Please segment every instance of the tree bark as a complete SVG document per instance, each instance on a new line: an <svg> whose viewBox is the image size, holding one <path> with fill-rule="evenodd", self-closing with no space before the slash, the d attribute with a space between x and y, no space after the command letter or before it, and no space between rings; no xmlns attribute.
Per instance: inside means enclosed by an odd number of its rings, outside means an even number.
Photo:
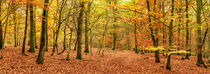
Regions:
<svg viewBox="0 0 210 74"><path fill-rule="evenodd" d="M149 14L148 17L149 22L149 26L151 34L150 34L152 38L154 48L155 47L157 47L157 42L155 38L154 31L153 33L153 28L152 24L151 15ZM155 62L158 63L160 62L159 58L159 54L158 51L159 53L158 49L156 52L155 50ZM147 0L147 7L148 13L151 13L150 12L150 7L149 0Z"/></svg>
<svg viewBox="0 0 210 74"><path fill-rule="evenodd" d="M154 15L155 27L156 25L155 32L155 39L156 37L154 46L157 47L158 47L159 38L158 37L158 30L157 26L156 15ZM155 61L156 63L160 63L159 53L159 49L155 51ZM156 0L154 0L154 5L153 10L155 14L156 12Z"/></svg>
<svg viewBox="0 0 210 74"><path fill-rule="evenodd" d="M34 16L34 5L32 4L29 5L30 9L30 49L27 51L33 53L35 52L34 48L35 50L35 29ZM30 1L32 2L33 0Z"/></svg>
<svg viewBox="0 0 210 74"><path fill-rule="evenodd" d="M197 13L196 18L197 19L197 23L199 27L197 27L197 50L198 48L197 53L197 64L202 64L203 62L202 58L202 54L201 41L201 26L200 28L201 24L201 1L203 0L196 0L197 10L196 9Z"/></svg>
<svg viewBox="0 0 210 74"><path fill-rule="evenodd" d="M14 47L17 47L17 27L16 14L16 9L15 4L12 4L14 12L13 14L13 18L14 30Z"/></svg>
<svg viewBox="0 0 210 74"><path fill-rule="evenodd" d="M45 3L43 11L42 24L42 30L41 34L42 32L40 41L41 43L39 53L36 63L39 64L43 64L44 62L44 54L45 48L44 50L45 46L45 39L46 35L45 37L46 34L45 30L46 32L45 28L46 30L45 26L46 27L45 25L48 25L46 23L48 19L48 8L49 0L45 0Z"/></svg>
<svg viewBox="0 0 210 74"><path fill-rule="evenodd" d="M64 2L65 4L64 0L62 0L62 3L60 7L59 14L58 22L58 26L56 30L56 33L55 42L53 46L53 50L51 55L52 57L55 51L56 48L57 52L58 52L58 48L57 50L58 44L58 40L60 28L62 24L62 14L64 6ZM57 54L58 54L59 53L57 53Z"/></svg>
<svg viewBox="0 0 210 74"><path fill-rule="evenodd" d="M71 50L71 46L72 34L72 29L70 29L70 37L69 48L67 54L66 60L69 60L69 55Z"/></svg>
<svg viewBox="0 0 210 74"><path fill-rule="evenodd" d="M89 33L88 35L89 27L89 18L90 10L92 3L93 2L88 2L88 8L86 12L85 23L85 51L83 52L88 53L89 53L89 37L88 39Z"/></svg>
<svg viewBox="0 0 210 74"><path fill-rule="evenodd" d="M27 35L26 37L27 33L28 23L28 0L27 2L26 9L25 13L26 11L25 21L25 25L24 36L22 50L22 54L25 55L26 55L25 52L25 47L26 41Z"/></svg>
<svg viewBox="0 0 210 74"><path fill-rule="evenodd" d="M187 48L187 51L192 49L189 48L189 25L188 27L189 21L188 8L188 0L186 0L186 44L185 48ZM186 55L185 59L189 59L190 54L186 54Z"/></svg>
<svg viewBox="0 0 210 74"><path fill-rule="evenodd" d="M63 53L64 53L64 52L66 49L66 25L68 24L65 24L64 31L64 39L63 46L63 50L59 53L57 54L59 55Z"/></svg>
<svg viewBox="0 0 210 74"><path fill-rule="evenodd" d="M173 25L173 21L174 21L171 17L171 21L169 27L169 49L172 45L172 43L173 31L172 33ZM171 66L170 61L171 54L169 54L167 60L167 62L166 69L171 70ZM171 8L172 6L171 13L172 18L174 15L174 0L170 0L172 1L172 5Z"/></svg>
<svg viewBox="0 0 210 74"><path fill-rule="evenodd" d="M0 46L1 54L0 59L4 58L3 57L3 33L2 26L3 28L2 24L2 21L1 20L3 19L0 19ZM0 16L2 14L1 11L2 4L2 0L0 0Z"/></svg>
<svg viewBox="0 0 210 74"><path fill-rule="evenodd" d="M116 28L117 24L116 26L117 18L116 16L118 15L116 15L117 11L117 9L115 8L113 8L113 19L114 17L113 24L114 22L113 27L114 30L113 35L113 45L112 50L115 50L116 48L116 41L117 37ZM118 4L117 3L117 0L114 0L114 5Z"/></svg>
<svg viewBox="0 0 210 74"><path fill-rule="evenodd" d="M135 53L139 53L138 52L137 39L137 33L136 26L137 28L136 20L135 18L134 25L134 29L135 41ZM136 8L134 14L135 16L133 17L136 17ZM135 0L134 0L134 4L135 4Z"/></svg>
<svg viewBox="0 0 210 74"><path fill-rule="evenodd" d="M85 2L80 2L80 9L81 7L80 11L79 16L77 20L78 21L78 25L76 26L78 26L77 31L77 54L76 59L82 59L82 52L81 54L82 46L82 26L83 22L82 24L83 19L84 7Z"/></svg>

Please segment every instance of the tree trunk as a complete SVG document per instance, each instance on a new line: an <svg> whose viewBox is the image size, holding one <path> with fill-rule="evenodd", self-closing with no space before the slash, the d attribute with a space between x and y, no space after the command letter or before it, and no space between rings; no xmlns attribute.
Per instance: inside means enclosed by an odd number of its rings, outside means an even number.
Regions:
<svg viewBox="0 0 210 74"><path fill-rule="evenodd" d="M172 18L169 26L169 47L173 46L172 45L172 41L173 33L172 35L173 31L172 33L173 26L173 22L174 20ZM167 62L166 69L171 70L170 60L171 54L169 54L167 60ZM171 15L173 18L174 14L174 0L170 0L172 1L172 4Z"/></svg>
<svg viewBox="0 0 210 74"><path fill-rule="evenodd" d="M47 26L45 26L48 19L48 8L49 0L45 0L45 3L43 11L42 24L42 30L41 34L42 32L40 41L41 43L39 53L36 63L39 64L43 64L44 62L44 54L45 48L44 50L45 46L45 39L46 35L45 37L46 33L45 30L46 32L45 28L46 29L45 27Z"/></svg>
<svg viewBox="0 0 210 74"><path fill-rule="evenodd" d="M138 53L137 40L137 33L136 29L137 25L136 23L136 19L135 18L134 25L135 25L134 28L135 42L135 53ZM135 16L133 17L136 17L136 8L134 14ZM134 2L135 4L135 1Z"/></svg>
<svg viewBox="0 0 210 74"><path fill-rule="evenodd" d="M88 53L89 53L89 40L88 35L89 37L88 33L89 29L89 18L90 10L92 3L93 2L88 2L88 8L86 12L85 23L85 51L83 52Z"/></svg>
<svg viewBox="0 0 210 74"><path fill-rule="evenodd" d="M66 60L69 60L69 55L71 50L71 46L72 34L72 29L70 29L71 33L70 31L70 37L69 48L67 54Z"/></svg>
<svg viewBox="0 0 210 74"><path fill-rule="evenodd" d="M27 35L26 37L27 33L28 21L28 3L27 1L26 10L25 23L24 38L23 40L22 53L23 55L27 55L25 53L25 47L26 41Z"/></svg>
<svg viewBox="0 0 210 74"><path fill-rule="evenodd" d="M154 46L157 47L158 47L159 38L158 37L158 30L157 26L156 15L154 15L155 27L156 25L155 32L155 39L156 37ZM159 53L159 49L155 51L155 62L158 63L160 62ZM156 0L154 0L154 9L153 10L155 14L156 12Z"/></svg>
<svg viewBox="0 0 210 74"><path fill-rule="evenodd" d="M2 44L4 48L5 41L6 39L7 29L9 17L11 15L7 15L9 16L7 17L5 22L6 22L4 34L3 36L4 36L3 40L3 44ZM9 11L8 9L8 13L11 13Z"/></svg>
<svg viewBox="0 0 210 74"><path fill-rule="evenodd" d="M4 58L3 57L3 33L2 26L3 28L2 24L2 21L1 20L3 19L0 19L0 48L1 54L0 59ZM1 14L1 9L2 5L1 7L2 3L2 0L0 0L0 16L2 13Z"/></svg>
<svg viewBox="0 0 210 74"><path fill-rule="evenodd" d="M189 46L189 26L188 25L189 21L188 18L189 20L188 9L188 0L186 0L186 46L185 47L188 51L190 49ZM186 55L185 59L189 59L190 54L186 54Z"/></svg>
<svg viewBox="0 0 210 74"><path fill-rule="evenodd" d="M117 11L117 9L115 8L113 8L113 17L114 15L113 19L114 17L113 24L114 22L113 27L114 31L113 34L113 45L112 50L115 50L116 46L116 41L117 37L116 28L117 24L116 26L117 18L116 16L118 15L116 15ZM116 5L117 4L117 0L114 0L114 5Z"/></svg>
<svg viewBox="0 0 210 74"><path fill-rule="evenodd" d="M77 39L74 45L74 51L78 50L77 49Z"/></svg>
<svg viewBox="0 0 210 74"><path fill-rule="evenodd" d="M45 35L46 33L45 38L45 51L48 51L48 21L44 23L46 24L45 26L46 30L45 28Z"/></svg>
<svg viewBox="0 0 210 74"><path fill-rule="evenodd" d="M202 52L201 41L201 28L202 27L197 27L197 50L198 48L197 57L197 64L203 64L202 56ZM200 26L201 26L201 0L196 0L197 10L197 16L196 14L197 18L196 16L197 20L197 24Z"/></svg>
<svg viewBox="0 0 210 74"><path fill-rule="evenodd" d="M93 39L92 30L90 30L90 51L92 56L93 51L92 50L93 40L92 42Z"/></svg>
<svg viewBox="0 0 210 74"><path fill-rule="evenodd" d="M153 30L152 22L150 14L149 16L148 14L149 24L150 28L149 26L150 30L151 34L150 34L152 38L154 48L155 47L157 47L157 42L155 38L155 36ZM159 58L159 54L158 51L159 53L158 49L156 52L155 50L155 62L158 63L160 62ZM150 12L150 7L149 0L147 0L147 8L149 14Z"/></svg>
<svg viewBox="0 0 210 74"><path fill-rule="evenodd" d="M15 4L13 4L13 8L14 12L13 17L14 31L14 39L15 43L14 41L14 47L17 47L17 26L16 13L16 9Z"/></svg>
<svg viewBox="0 0 210 74"><path fill-rule="evenodd" d="M36 29L36 20L37 22L36 17L36 11L37 7L35 7L34 16L35 16L34 19L34 25L35 23L34 27L35 31L34 29L35 37L35 48L38 48L37 41L36 32L37 34Z"/></svg>
<svg viewBox="0 0 210 74"><path fill-rule="evenodd" d="M33 53L35 52L34 47L35 49L35 29L34 16L34 7L31 3L29 7L30 7L30 49L27 51ZM30 0L32 1L34 0Z"/></svg>
<svg viewBox="0 0 210 74"><path fill-rule="evenodd" d="M166 42L166 34L165 27L164 25L162 30L163 32L163 37L162 35L163 41L162 41L164 45ZM163 0L162 4L162 8L163 18L165 21L165 4Z"/></svg>
<svg viewBox="0 0 210 74"><path fill-rule="evenodd" d="M61 5L63 6L60 6L59 15L58 22L58 26L56 32L55 42L53 46L53 50L51 55L52 57L55 51L56 48L57 52L58 52L58 47L57 49L58 45L58 40L60 28L62 24L62 14L64 2L64 0L62 0L62 4ZM59 53L57 53L57 54L58 54Z"/></svg>
<svg viewBox="0 0 210 74"><path fill-rule="evenodd" d="M78 22L77 35L77 42L78 40L77 45L77 54L76 59L82 59L82 52L81 54L82 46L82 26L83 22L82 24L83 19L84 7L85 2L84 4L84 2L80 2L80 9L81 7L80 11L78 19L77 18Z"/></svg>
<svg viewBox="0 0 210 74"><path fill-rule="evenodd" d="M64 39L63 46L63 50L59 53L57 54L59 55L63 53L64 53L64 52L66 49L66 27L67 23L64 28Z"/></svg>

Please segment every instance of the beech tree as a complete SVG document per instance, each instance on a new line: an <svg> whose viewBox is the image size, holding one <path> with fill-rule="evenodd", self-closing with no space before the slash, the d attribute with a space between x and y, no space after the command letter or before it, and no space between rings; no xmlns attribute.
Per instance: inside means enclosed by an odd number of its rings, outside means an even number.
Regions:
<svg viewBox="0 0 210 74"><path fill-rule="evenodd" d="M44 49L46 44L45 40L46 40L45 36L46 38L46 31L45 33L46 29L45 31L46 27L47 26L44 26L48 24L46 23L48 19L48 10L49 12L48 8L49 4L49 0L45 0L44 3L45 4L44 7L43 11L42 24L42 32L40 33L42 33L40 41L41 43L39 51L39 53L38 57L36 61L37 64L43 64L44 62L44 53L45 49Z"/></svg>

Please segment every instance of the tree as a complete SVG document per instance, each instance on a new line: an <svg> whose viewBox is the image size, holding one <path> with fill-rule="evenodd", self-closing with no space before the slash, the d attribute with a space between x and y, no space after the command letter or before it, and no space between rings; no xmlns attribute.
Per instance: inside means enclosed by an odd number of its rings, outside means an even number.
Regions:
<svg viewBox="0 0 210 74"><path fill-rule="evenodd" d="M135 40L135 53L138 53L137 40L137 28L136 30L137 24L135 19L134 24L134 28ZM136 8L134 14L135 16L136 18ZM135 2L135 0L134 0L134 4Z"/></svg>
<svg viewBox="0 0 210 74"><path fill-rule="evenodd" d="M200 27L202 23L201 20L201 12L202 0L196 0L197 10L196 11L197 15L196 13L196 18L197 20L196 21L199 27L197 27L197 52L198 50L197 55L197 64L196 62L197 65L204 64L205 67L205 65L202 58L202 48L204 41L202 44L201 31L201 27ZM205 35L204 38L203 40L205 40ZM208 27L207 30L208 32Z"/></svg>
<svg viewBox="0 0 210 74"><path fill-rule="evenodd" d="M159 38L157 37L158 35L158 29L156 26L155 30L155 38L157 39L153 40L156 42L154 42L154 46L157 47L158 46ZM155 62L158 63L160 62L159 54L159 50L156 50L155 53ZM156 0L154 0L154 5L153 9L154 13L156 13L156 9L157 5ZM156 25L157 27L156 15L154 15L155 27Z"/></svg>
<svg viewBox="0 0 210 74"><path fill-rule="evenodd" d="M26 40L27 36L26 38L27 33L28 21L28 7L29 9L28 4L28 0L27 0L26 4L27 2L26 6L26 10L25 13L26 11L25 21L25 25L24 36L22 50L22 54L26 56L25 51Z"/></svg>
<svg viewBox="0 0 210 74"><path fill-rule="evenodd" d="M3 28L2 23L2 19L0 19L0 46L1 54L0 59L4 58L3 57L2 54L3 56L3 33L2 26ZM2 0L0 0L0 16L2 13L1 9L2 7Z"/></svg>
<svg viewBox="0 0 210 74"><path fill-rule="evenodd" d="M77 54L76 59L82 59L82 52L81 54L82 46L82 26L83 22L82 24L83 19L84 7L85 2L80 2L79 4L81 5L79 6L80 8L79 16L77 20L78 24L77 27L78 25L77 30Z"/></svg>
<svg viewBox="0 0 210 74"><path fill-rule="evenodd" d="M34 48L35 50L35 29L34 16L34 5L32 4L29 5L30 11L30 47L28 51L29 52L34 53L35 52ZM30 0L31 2L34 0Z"/></svg>
<svg viewBox="0 0 210 74"><path fill-rule="evenodd" d="M186 0L186 46L185 46L188 50L189 48L189 21L188 8L188 0ZM185 58L185 59L189 59L190 54L187 54Z"/></svg>
<svg viewBox="0 0 210 74"><path fill-rule="evenodd" d="M69 55L71 50L71 46L72 34L72 29L70 27L70 35L69 48L67 54L66 60L69 60Z"/></svg>
<svg viewBox="0 0 210 74"><path fill-rule="evenodd" d="M89 17L91 6L93 1L89 2L88 1L87 9L85 15L86 13L85 20L85 51L83 52L88 53L89 53L89 39L88 35L90 35L88 33L89 29L89 25L90 21L89 23Z"/></svg>
<svg viewBox="0 0 210 74"><path fill-rule="evenodd" d="M173 26L173 21L175 20L171 19L169 27L169 48L171 48L172 44L172 40L173 34L172 30ZM167 61L166 69L171 70L171 66L170 62L171 54L168 54ZM173 18L174 14L174 0L170 0L172 1L172 5L171 8L172 6L171 11L171 15Z"/></svg>
<svg viewBox="0 0 210 74"><path fill-rule="evenodd" d="M45 40L46 34L45 30L46 32L45 28L46 30L46 26L44 25L47 25L48 15L48 10L49 12L48 8L49 4L48 6L49 3L49 0L45 0L44 5L43 13L42 22L42 32L40 33L42 33L40 41L41 43L39 51L39 53L36 63L39 64L43 64L44 62L44 52L45 50L44 47L45 49L45 45L46 41L45 43L46 38Z"/></svg>
<svg viewBox="0 0 210 74"><path fill-rule="evenodd" d="M59 31L60 31L60 28L63 22L62 22L62 18L64 17L62 15L63 14L64 7L66 5L66 2L67 0L63 0L61 1L61 5L60 8L58 10L60 11L58 12L59 16L58 16L58 27L56 28L56 33L55 33L56 37L55 37L55 41L53 45L53 50L51 56L53 56L54 53L56 48L58 50L57 46L58 47L58 37L59 37ZM57 51L58 52L58 51ZM58 54L59 54L59 53Z"/></svg>
<svg viewBox="0 0 210 74"><path fill-rule="evenodd" d="M112 50L115 50L116 46L117 36L116 30L117 26L116 21L117 23L117 17L116 12L117 14L117 10L114 6L113 8L113 30L114 28L113 35L113 45ZM117 5L117 0L114 0L114 5Z"/></svg>
<svg viewBox="0 0 210 74"><path fill-rule="evenodd" d="M12 9L14 10L13 13L13 18L14 32L14 40L15 42L14 47L17 47L18 43L17 45L17 18L16 20L17 16L16 18L16 12L17 8L15 3L13 1L12 3Z"/></svg>
<svg viewBox="0 0 210 74"><path fill-rule="evenodd" d="M148 16L149 26L150 30L151 34L150 34L152 38L154 48L155 47L157 47L157 42L158 42L155 38L155 37L152 24L151 15L150 14ZM155 57L156 61L155 59L156 63L159 63L160 62L159 57L159 53L158 52L160 51L156 50L155 55ZM147 6L148 14L149 12L150 13L150 7L149 0L147 0Z"/></svg>

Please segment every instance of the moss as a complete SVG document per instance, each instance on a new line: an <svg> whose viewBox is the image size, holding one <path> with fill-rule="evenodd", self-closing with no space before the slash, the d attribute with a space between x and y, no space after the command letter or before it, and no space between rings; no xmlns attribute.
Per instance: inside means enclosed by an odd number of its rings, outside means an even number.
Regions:
<svg viewBox="0 0 210 74"><path fill-rule="evenodd" d="M81 56L77 56L76 59L80 59L81 61L82 57Z"/></svg>
<svg viewBox="0 0 210 74"><path fill-rule="evenodd" d="M85 49L84 53L85 51L85 53L89 53L89 49Z"/></svg>
<svg viewBox="0 0 210 74"><path fill-rule="evenodd" d="M36 53L35 52L34 48L30 48L28 51L28 52L32 53Z"/></svg>

